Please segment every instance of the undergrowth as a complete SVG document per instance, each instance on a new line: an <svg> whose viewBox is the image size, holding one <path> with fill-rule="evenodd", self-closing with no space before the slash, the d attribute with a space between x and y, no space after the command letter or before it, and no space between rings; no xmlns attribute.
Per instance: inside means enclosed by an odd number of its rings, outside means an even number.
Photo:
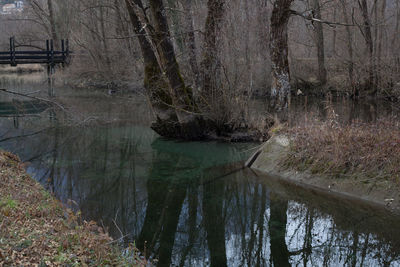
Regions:
<svg viewBox="0 0 400 267"><path fill-rule="evenodd" d="M146 262L139 257L139 253L134 247L126 249L123 254L119 247L114 246L115 242L106 232L93 221L87 222L82 220L79 215L66 208L50 194L42 188L39 184L26 174L24 167L17 157L9 153L0 151L0 266L145 266ZM123 255L131 255L126 257Z"/></svg>
<svg viewBox="0 0 400 267"><path fill-rule="evenodd" d="M295 168L303 171L308 170L315 174L322 174L337 178L344 178L350 176L354 178L360 178L383 179L397 182L400 181L400 124L398 120L394 119L384 119L371 123L364 123L357 121L344 125L331 118L326 121L319 121L317 120L309 121L288 129L287 132L291 139L291 150L287 157L281 163L285 167Z"/></svg>

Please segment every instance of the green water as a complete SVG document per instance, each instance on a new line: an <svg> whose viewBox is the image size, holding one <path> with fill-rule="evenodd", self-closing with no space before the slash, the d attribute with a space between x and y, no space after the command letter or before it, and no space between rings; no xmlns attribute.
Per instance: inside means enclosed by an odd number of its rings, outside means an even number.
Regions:
<svg viewBox="0 0 400 267"><path fill-rule="evenodd" d="M214 142L180 142L162 139L149 128L148 110L140 103L144 99L122 100L99 95L89 106L90 96L64 92L63 100L73 110L79 110L81 118L93 117L95 122L76 125L65 121L65 114L48 110L38 116L17 118L0 118L0 146L17 154L28 163L28 171L58 198L71 208L82 211L83 219L96 221L106 227L114 238L120 238L122 246L134 242L143 252L147 258L156 259L157 266L400 266L400 219L381 210L366 205L333 198L286 184L272 177L259 177L250 170L242 168L242 161L248 158L256 144L230 144Z"/></svg>

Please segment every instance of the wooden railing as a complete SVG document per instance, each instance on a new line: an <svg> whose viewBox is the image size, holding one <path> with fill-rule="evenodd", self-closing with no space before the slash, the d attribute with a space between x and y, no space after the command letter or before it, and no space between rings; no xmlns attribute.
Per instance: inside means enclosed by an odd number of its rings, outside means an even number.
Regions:
<svg viewBox="0 0 400 267"><path fill-rule="evenodd" d="M10 47L9 51L0 52L0 64L7 65L16 66L20 64L46 64L54 66L56 64L63 64L68 63L71 53L69 49L69 40L61 40L61 51L54 50L54 44L53 40L46 40L46 49L41 50L27 51L17 51L15 45L15 41L14 37L10 37Z"/></svg>

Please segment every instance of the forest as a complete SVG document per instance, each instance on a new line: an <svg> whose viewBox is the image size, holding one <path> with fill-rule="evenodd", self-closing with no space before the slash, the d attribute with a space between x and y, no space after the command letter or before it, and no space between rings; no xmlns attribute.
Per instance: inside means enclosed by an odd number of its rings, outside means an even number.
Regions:
<svg viewBox="0 0 400 267"><path fill-rule="evenodd" d="M400 266L400 107L400 0L22 0L0 1L0 73L0 265L77 266L390 266ZM19 59L45 60L24 66Z"/></svg>
<svg viewBox="0 0 400 267"><path fill-rule="evenodd" d="M251 132L259 138L260 132L270 125L270 121L253 117L248 110L253 97L265 97L273 112L287 109L290 104L290 97L300 95L343 95L353 99L380 97L395 101L399 98L400 48L399 37L400 9L398 0L339 0L335 1L251 0L169 1L115 0L66 1L58 0L30 0L24 2L24 11L1 16L1 36L3 50L8 48L8 37L15 35L18 47L40 47L44 40L52 38L58 48L60 39L69 39L74 53L70 66L65 72L69 82L121 90L144 88L157 119L152 128L163 136L193 140L208 139L220 135L229 135L235 132ZM284 112L278 112L280 119L285 120Z"/></svg>

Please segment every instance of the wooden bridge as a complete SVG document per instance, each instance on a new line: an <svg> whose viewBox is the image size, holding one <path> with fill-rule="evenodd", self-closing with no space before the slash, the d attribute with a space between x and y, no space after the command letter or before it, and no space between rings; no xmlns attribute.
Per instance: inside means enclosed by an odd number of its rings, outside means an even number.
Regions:
<svg viewBox="0 0 400 267"><path fill-rule="evenodd" d="M16 66L20 64L46 64L50 67L53 67L57 64L65 64L69 62L70 56L69 44L68 40L61 40L61 51L54 50L54 44L53 40L46 40L46 49L29 51L17 51L15 44L15 38L11 36L10 41L10 46L9 51L0 52L0 65L7 65Z"/></svg>

